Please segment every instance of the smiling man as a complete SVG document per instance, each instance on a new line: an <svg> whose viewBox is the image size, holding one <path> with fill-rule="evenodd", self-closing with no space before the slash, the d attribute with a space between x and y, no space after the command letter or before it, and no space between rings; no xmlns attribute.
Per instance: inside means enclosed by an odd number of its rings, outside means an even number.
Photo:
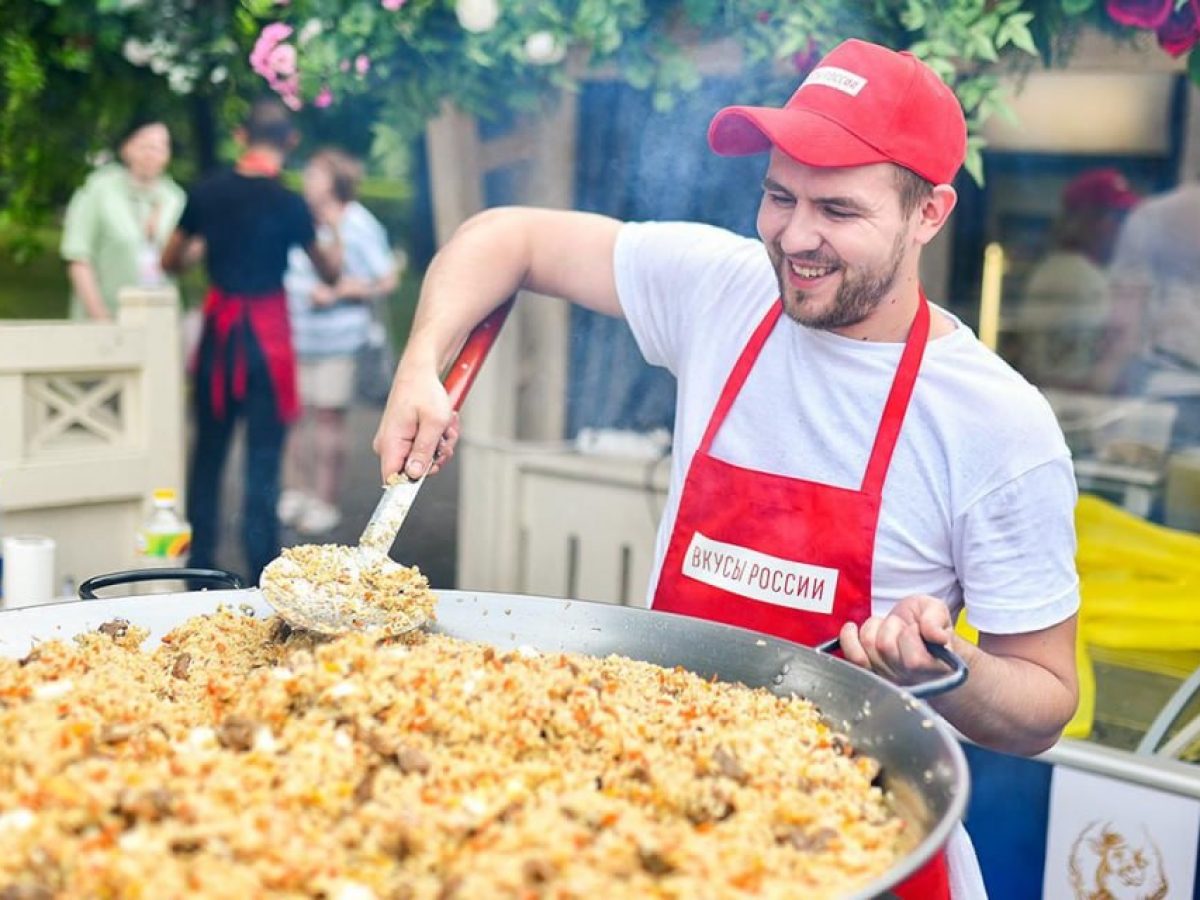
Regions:
<svg viewBox="0 0 1200 900"><path fill-rule="evenodd" d="M1076 707L1074 636L1079 597L1073 519L1076 492L1069 454L1052 413L1042 397L950 314L927 301L917 278L921 251L941 231L957 200L951 184L966 154L966 124L954 94L914 56L850 40L828 54L783 108L730 107L716 114L708 138L718 154L768 153L755 241L697 223L624 223L591 214L527 209L489 210L466 223L436 257L427 274L414 326L375 442L385 476L402 468L416 475L445 458L458 432L437 373L469 329L519 287L563 298L627 320L646 358L678 376L671 490L659 530L650 599L654 608L747 627L811 645L837 635L848 659L906 685L945 671L923 643L949 644L965 658L972 672L966 685L933 703L966 736L994 748L1031 755L1052 745ZM935 866L897 892L901 897L978 897L984 894L964 833L951 845L949 870ZM962 608L982 634L977 648L953 636L952 619Z"/></svg>

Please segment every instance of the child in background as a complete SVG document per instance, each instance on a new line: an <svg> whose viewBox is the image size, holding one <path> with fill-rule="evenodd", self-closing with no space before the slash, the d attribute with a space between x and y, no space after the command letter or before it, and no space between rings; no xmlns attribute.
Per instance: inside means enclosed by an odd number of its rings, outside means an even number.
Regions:
<svg viewBox="0 0 1200 900"><path fill-rule="evenodd" d="M360 163L338 150L325 149L312 156L304 172L304 196L326 227L336 230L343 252L341 278L331 286L321 282L308 256L293 248L285 278L295 348L299 365L299 391L304 413L289 439L285 456L284 489L278 510L280 520L307 536L327 533L341 522L339 505L346 452L346 416L354 395L356 354L365 343L372 323L372 304L387 296L397 285L397 268L384 227L356 198L363 171Z"/></svg>

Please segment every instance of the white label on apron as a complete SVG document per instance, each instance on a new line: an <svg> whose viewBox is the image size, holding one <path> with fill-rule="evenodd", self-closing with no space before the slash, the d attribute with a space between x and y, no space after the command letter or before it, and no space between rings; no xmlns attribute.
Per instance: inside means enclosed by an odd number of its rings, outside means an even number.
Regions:
<svg viewBox="0 0 1200 900"><path fill-rule="evenodd" d="M696 531L687 550L683 565L684 575L725 591L759 601L804 611L828 614L832 611L839 573L837 569L811 565L775 557L739 546L716 541Z"/></svg>

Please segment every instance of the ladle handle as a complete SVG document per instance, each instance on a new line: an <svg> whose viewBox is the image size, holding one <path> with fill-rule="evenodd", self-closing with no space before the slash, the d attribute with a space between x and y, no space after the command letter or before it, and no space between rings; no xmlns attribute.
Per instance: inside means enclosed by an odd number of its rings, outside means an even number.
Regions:
<svg viewBox="0 0 1200 900"><path fill-rule="evenodd" d="M940 695L960 686L967 680L969 673L968 667L962 658L946 646L925 641L925 647L932 656L950 667L951 672L914 685L904 685L903 689L913 696L922 699ZM815 650L826 653L833 653L841 649L840 637L835 637L827 641L816 645Z"/></svg>
<svg viewBox="0 0 1200 900"><path fill-rule="evenodd" d="M472 330L456 357L444 379L444 385L454 410L459 410L482 365L493 346L503 325L515 302L515 296L506 301L494 310Z"/></svg>
<svg viewBox="0 0 1200 900"><path fill-rule="evenodd" d="M369 553L383 555L388 553L415 500L424 479L423 475L415 479L402 472L389 479L382 496L360 538L358 546ZM494 345L500 331L515 302L514 297L507 300L493 311L473 329L456 356L443 382L454 410L460 408L482 365Z"/></svg>

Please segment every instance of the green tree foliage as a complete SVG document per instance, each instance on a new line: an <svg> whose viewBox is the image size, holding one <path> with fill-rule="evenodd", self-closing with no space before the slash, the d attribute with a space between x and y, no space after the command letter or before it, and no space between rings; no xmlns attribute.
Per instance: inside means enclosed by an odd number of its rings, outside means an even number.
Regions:
<svg viewBox="0 0 1200 900"><path fill-rule="evenodd" d="M1140 16L1148 0L901 0L0 0L0 196L4 220L30 229L61 204L96 154L110 145L129 115L160 105L184 145L201 150L183 158L194 167L209 162L219 141L253 95L272 88L305 117L306 129L315 134L337 133L344 123L370 122L349 136L370 144L375 170L395 176L404 172L404 151L446 101L484 117L530 110L598 66L649 92L660 109L700 82L695 47L714 41L733 51L757 94L745 102L779 102L824 52L845 37L861 37L911 51L931 65L958 92L972 129L967 168L981 178L980 127L989 116L1006 112L1000 77L1005 71L1055 62L1068 53L1073 36L1085 22L1133 34L1143 21L1111 21L1112 8L1132 5ZM1192 6L1171 4L1174 34Z"/></svg>

